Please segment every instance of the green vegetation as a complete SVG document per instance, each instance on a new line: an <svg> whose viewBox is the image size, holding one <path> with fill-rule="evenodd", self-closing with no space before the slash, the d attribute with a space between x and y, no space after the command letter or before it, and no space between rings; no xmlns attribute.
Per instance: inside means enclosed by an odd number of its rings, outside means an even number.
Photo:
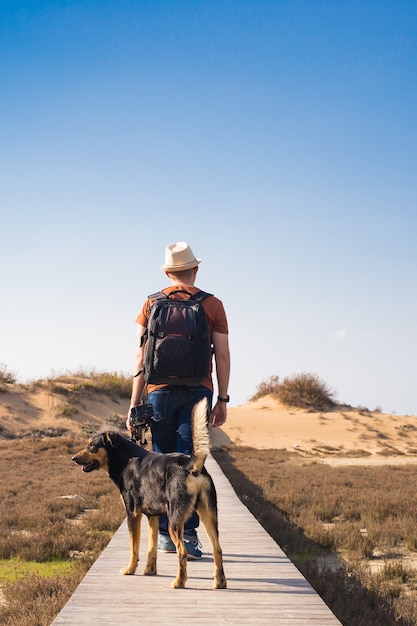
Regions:
<svg viewBox="0 0 417 626"><path fill-rule="evenodd" d="M281 382L278 376L272 376L267 380L262 382L257 386L257 390L251 400L255 400L266 395L271 395L277 398L280 402L286 406L306 409L314 411L325 410L329 410L334 407L335 403L333 399L333 394L324 381L319 378L316 374L306 373L302 373L285 378Z"/></svg>
<svg viewBox="0 0 417 626"><path fill-rule="evenodd" d="M12 557L14 558L0 560L0 580L2 585L24 580L35 576L43 578L50 578L62 575L64 576L73 574L77 568L77 562L67 560L57 561L49 561L45 562L27 561Z"/></svg>

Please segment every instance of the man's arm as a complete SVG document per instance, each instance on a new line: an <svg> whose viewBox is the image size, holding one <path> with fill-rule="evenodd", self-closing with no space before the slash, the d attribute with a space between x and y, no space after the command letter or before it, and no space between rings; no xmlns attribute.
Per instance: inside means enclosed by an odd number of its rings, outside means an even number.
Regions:
<svg viewBox="0 0 417 626"><path fill-rule="evenodd" d="M215 359L218 390L218 395L223 398L227 397L230 372L230 356L228 335L223 333L213 332L212 339L214 347L214 353ZM212 410L210 422L211 426L216 427L220 426L225 423L227 415L227 403L219 401L217 401Z"/></svg>
<svg viewBox="0 0 417 626"><path fill-rule="evenodd" d="M138 346L135 361L134 373L130 406L126 423L127 430L134 430L130 423L130 410L131 408L140 404L143 391L145 385L143 369L145 346L142 342L142 338L147 329L139 324L138 331Z"/></svg>

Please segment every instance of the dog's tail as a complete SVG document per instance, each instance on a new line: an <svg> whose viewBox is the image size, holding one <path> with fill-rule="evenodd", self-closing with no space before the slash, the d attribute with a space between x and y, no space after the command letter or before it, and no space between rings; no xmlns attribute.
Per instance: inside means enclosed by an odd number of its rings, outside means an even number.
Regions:
<svg viewBox="0 0 417 626"><path fill-rule="evenodd" d="M193 465L192 472L201 472L210 450L210 442L208 426L208 402L206 397L198 402L193 409L192 420L193 448Z"/></svg>

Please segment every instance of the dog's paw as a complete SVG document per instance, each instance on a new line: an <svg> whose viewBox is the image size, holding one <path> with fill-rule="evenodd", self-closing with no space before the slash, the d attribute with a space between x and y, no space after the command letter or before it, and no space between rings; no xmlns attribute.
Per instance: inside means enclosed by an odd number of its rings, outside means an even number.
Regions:
<svg viewBox="0 0 417 626"><path fill-rule="evenodd" d="M213 587L215 589L226 589L227 587L227 582L225 578L223 578L219 580L214 580Z"/></svg>
<svg viewBox="0 0 417 626"><path fill-rule="evenodd" d="M176 579L171 584L171 588L176 589L181 589L185 588L185 581L180 581Z"/></svg>
<svg viewBox="0 0 417 626"><path fill-rule="evenodd" d="M133 568L129 566L124 568L123 567L120 571L120 574L123 575L134 575L136 571L136 567Z"/></svg>
<svg viewBox="0 0 417 626"><path fill-rule="evenodd" d="M146 576L153 576L157 575L157 571L156 566L151 566L153 567L146 567L144 570L143 575Z"/></svg>

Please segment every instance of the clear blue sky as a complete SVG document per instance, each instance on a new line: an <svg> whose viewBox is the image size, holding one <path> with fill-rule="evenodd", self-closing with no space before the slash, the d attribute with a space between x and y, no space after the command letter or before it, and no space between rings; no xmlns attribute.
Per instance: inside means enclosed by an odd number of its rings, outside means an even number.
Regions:
<svg viewBox="0 0 417 626"><path fill-rule="evenodd" d="M264 378L307 372L317 373L335 392L339 402L417 415L416 363L417 345L417 7L413 0L135 0L4 0L0 5L0 233L1 287L0 362L18 374L21 381L80 368L132 372L136 340L135 318L146 296L167 284L161 269L166 244L186 239L202 260L198 285L223 300L229 317L233 369L230 390L233 405L244 403Z"/></svg>

